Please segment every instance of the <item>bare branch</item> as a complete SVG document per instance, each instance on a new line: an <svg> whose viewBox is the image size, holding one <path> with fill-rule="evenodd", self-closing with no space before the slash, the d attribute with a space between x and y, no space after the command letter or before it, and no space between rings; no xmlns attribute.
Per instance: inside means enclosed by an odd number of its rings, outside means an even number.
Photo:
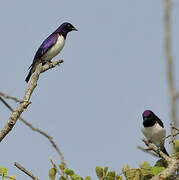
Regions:
<svg viewBox="0 0 179 180"><path fill-rule="evenodd" d="M157 147L152 145L151 143L144 139L142 139L142 140L149 149L153 151L157 154L162 158L168 162L169 161L169 157L158 148Z"/></svg>
<svg viewBox="0 0 179 180"><path fill-rule="evenodd" d="M61 159L61 161L66 167L66 163L64 161L64 157L62 153L56 144L53 139L54 138L50 136L46 133L40 129L35 127L31 124L26 121L26 120L21 117L19 119L25 124L29 127L34 131L38 132L39 133L48 139L59 155Z"/></svg>
<svg viewBox="0 0 179 180"><path fill-rule="evenodd" d="M174 76L173 63L173 59L171 53L171 20L170 22L171 16L171 1L169 0L164 0L164 28L165 46L166 60L167 76L169 89L170 103L170 111L171 121L174 126L176 126L178 125L177 116L177 109L176 111L177 105L178 94L176 91L174 81ZM175 138L173 135L175 134L175 130L171 128L171 141L174 142Z"/></svg>
<svg viewBox="0 0 179 180"><path fill-rule="evenodd" d="M174 138L178 135L179 135L179 130L179 129L174 126L173 125L171 122L170 127L171 125L171 129L178 131L178 132L174 133L176 134L171 134L165 137L164 140L172 136L173 137L171 141L170 140L169 144L173 143L174 145L175 140L174 142Z"/></svg>
<svg viewBox="0 0 179 180"><path fill-rule="evenodd" d="M157 175L150 179L153 180L163 180L174 175L178 169L179 167L179 160L174 156L170 157L168 156L164 153L158 148L147 141L148 140L143 139L143 141L146 145L146 146L157 154L163 159L167 162L167 168Z"/></svg>
<svg viewBox="0 0 179 180"><path fill-rule="evenodd" d="M171 128L172 128L179 132L179 128L177 128L171 124Z"/></svg>
<svg viewBox="0 0 179 180"><path fill-rule="evenodd" d="M21 100L15 97L10 96L2 92L0 92L0 96L2 96L7 99L11 99L15 101L16 102L23 102Z"/></svg>
<svg viewBox="0 0 179 180"><path fill-rule="evenodd" d="M59 65L65 61L62 60L58 60L54 61L49 64L48 63L43 66L41 72L42 73L57 66L58 65Z"/></svg>
<svg viewBox="0 0 179 180"><path fill-rule="evenodd" d="M26 174L34 180L38 180L38 178L36 177L30 172L20 165L19 163L15 162L14 164L15 166Z"/></svg>
<svg viewBox="0 0 179 180"><path fill-rule="evenodd" d="M20 116L19 119L20 120L26 125L34 131L38 132L39 133L48 139L59 155L61 159L61 161L64 165L66 168L66 163L65 163L63 154L62 153L56 144L53 139L54 138L48 135L48 134L41 130L42 129L37 128L28 122L23 118ZM0 96L0 101L12 112L14 112L13 108L1 97Z"/></svg>
<svg viewBox="0 0 179 180"><path fill-rule="evenodd" d="M137 146L138 149L153 156L155 157L159 157L155 152L149 151L149 149L144 148L140 146Z"/></svg>
<svg viewBox="0 0 179 180"><path fill-rule="evenodd" d="M176 133L172 135L171 134L165 137L164 139L166 139L172 136L175 137L178 135L179 135L179 131L178 133ZM170 144L175 142L176 141L172 141L172 140L168 143Z"/></svg>
<svg viewBox="0 0 179 180"><path fill-rule="evenodd" d="M22 102L20 103L16 109L12 114L9 119L7 123L4 127L0 132L0 143L4 138L12 129L16 123L18 119L22 113L28 106L30 103L29 101L34 90L37 85L37 82L39 78L40 73L43 72L44 72L49 69L53 68L61 63L63 63L63 60L58 60L54 62L53 62L42 67L42 64L40 63L33 74L31 80L27 89L24 97Z"/></svg>

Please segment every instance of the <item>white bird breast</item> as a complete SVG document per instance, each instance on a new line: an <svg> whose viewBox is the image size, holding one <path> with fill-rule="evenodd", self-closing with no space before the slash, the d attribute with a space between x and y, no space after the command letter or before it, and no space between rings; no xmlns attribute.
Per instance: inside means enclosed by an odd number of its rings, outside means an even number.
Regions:
<svg viewBox="0 0 179 180"><path fill-rule="evenodd" d="M163 128L157 123L155 123L155 125L151 127L144 127L143 124L141 129L146 138L156 145L157 146L159 146L164 143L164 140L163 140L166 136L166 132L165 128Z"/></svg>
<svg viewBox="0 0 179 180"><path fill-rule="evenodd" d="M55 45L52 46L44 56L45 57L41 57L46 61L49 61L58 54L60 53L60 52L63 48L65 44L65 40L63 36L61 35L59 35L59 36L55 44Z"/></svg>

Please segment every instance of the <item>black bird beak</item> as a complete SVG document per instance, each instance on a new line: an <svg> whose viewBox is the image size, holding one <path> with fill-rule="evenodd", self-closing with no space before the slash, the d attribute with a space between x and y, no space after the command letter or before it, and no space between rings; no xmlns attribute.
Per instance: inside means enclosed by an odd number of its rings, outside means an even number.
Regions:
<svg viewBox="0 0 179 180"><path fill-rule="evenodd" d="M74 27L70 29L73 31L77 31L79 30Z"/></svg>

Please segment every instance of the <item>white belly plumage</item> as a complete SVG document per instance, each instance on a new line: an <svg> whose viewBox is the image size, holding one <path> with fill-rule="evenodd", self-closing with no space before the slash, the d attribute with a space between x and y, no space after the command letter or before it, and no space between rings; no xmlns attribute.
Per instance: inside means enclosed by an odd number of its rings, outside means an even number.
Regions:
<svg viewBox="0 0 179 180"><path fill-rule="evenodd" d="M57 40L55 45L52 46L47 52L48 53L45 53L42 57L43 60L45 61L49 61L59 53L61 53L59 52L63 49L65 42L65 40L63 36L61 35L60 35Z"/></svg>
<svg viewBox="0 0 179 180"><path fill-rule="evenodd" d="M154 126L150 127L144 127L143 124L141 129L146 138L156 145L157 146L161 146L161 142L163 145L164 141L163 140L166 136L166 132L165 128L162 128L157 122Z"/></svg>

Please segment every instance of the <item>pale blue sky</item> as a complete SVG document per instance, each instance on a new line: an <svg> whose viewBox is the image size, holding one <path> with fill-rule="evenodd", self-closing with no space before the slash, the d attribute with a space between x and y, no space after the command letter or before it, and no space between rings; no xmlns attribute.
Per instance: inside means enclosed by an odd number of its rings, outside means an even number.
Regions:
<svg viewBox="0 0 179 180"><path fill-rule="evenodd" d="M83 177L89 175L96 179L95 170L96 165L107 166L118 172L126 163L135 168L144 160L154 163L156 159L138 150L135 146L142 145L141 139L143 136L140 130L142 121L141 114L146 109L152 109L163 120L169 134L169 117L168 92L166 78L165 58L163 42L163 1L149 0L151 1L135 0L91 1L78 0L74 1L58 0L49 1L39 0L23 1L25 0L13 1L8 0L0 2L0 12L1 32L0 36L1 62L0 70L1 84L0 91L16 97L22 98L27 87L24 80L37 49L45 38L50 34L64 21L70 21L80 32L71 32L68 36L64 49L55 59L64 58L63 65L41 75L38 85L31 99L32 103L22 115L27 121L49 133L54 139L64 154L67 165ZM35 133L18 121L14 129L3 141L0 146L1 160L0 165L8 168L9 174L15 174L19 180L30 179L12 165L16 161L23 165L41 179L48 179L48 171L51 166L49 159L51 155L59 164L59 157L48 141L43 137ZM179 15L179 5L176 1L173 10L172 29L173 35L173 56L176 61L179 57L178 49ZM0 103L1 122L0 126L1 130L11 113ZM176 68L176 77L179 75ZM15 107L15 103L9 102ZM178 62L174 65L178 67Z"/></svg>

